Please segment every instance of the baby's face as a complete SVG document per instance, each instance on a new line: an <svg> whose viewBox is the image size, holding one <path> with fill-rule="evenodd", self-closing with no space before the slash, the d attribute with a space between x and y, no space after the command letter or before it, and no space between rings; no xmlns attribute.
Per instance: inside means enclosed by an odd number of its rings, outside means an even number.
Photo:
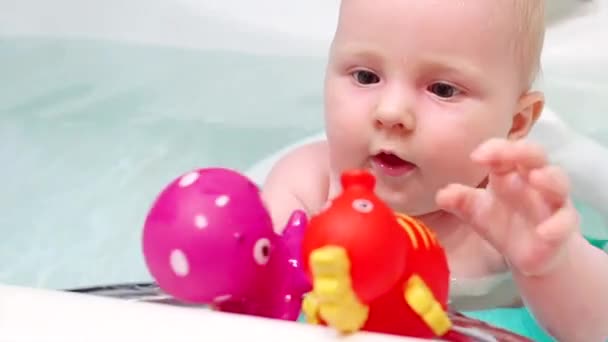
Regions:
<svg viewBox="0 0 608 342"><path fill-rule="evenodd" d="M472 163L469 155L479 144L492 137L508 137L513 128L514 116L520 109L520 99L525 90L521 86L522 77L514 53L515 36L510 10L498 5L495 1L479 0L457 1L425 0L345 0L342 6L339 24L333 44L326 77L325 101L326 125L333 176L349 168L368 168L377 176L377 193L396 209L419 215L436 210L434 196L439 189L452 182L475 186L483 182L487 174L485 170Z"/></svg>

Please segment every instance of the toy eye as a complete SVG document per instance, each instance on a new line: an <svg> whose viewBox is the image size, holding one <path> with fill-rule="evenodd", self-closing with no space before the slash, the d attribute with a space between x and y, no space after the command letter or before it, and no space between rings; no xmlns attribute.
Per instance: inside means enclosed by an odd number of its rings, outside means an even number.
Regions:
<svg viewBox="0 0 608 342"><path fill-rule="evenodd" d="M357 199L353 201L352 206L356 211L363 213L370 213L373 209L374 207L372 202L368 200L364 199Z"/></svg>
<svg viewBox="0 0 608 342"><path fill-rule="evenodd" d="M259 265L264 265L268 263L270 256L270 241L266 238L262 238L257 240L254 246L253 251L253 255L255 262Z"/></svg>

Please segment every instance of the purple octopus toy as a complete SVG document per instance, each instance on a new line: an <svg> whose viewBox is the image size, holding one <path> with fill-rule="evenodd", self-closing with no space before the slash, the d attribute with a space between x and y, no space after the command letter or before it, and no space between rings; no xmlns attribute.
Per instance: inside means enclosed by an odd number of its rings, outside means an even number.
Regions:
<svg viewBox="0 0 608 342"><path fill-rule="evenodd" d="M148 214L143 231L143 252L147 268L162 290L181 301L207 305L221 311L296 321L301 311L302 296L311 289L301 267L301 254L300 247L307 221L305 213L301 211L294 211L281 236L275 232L270 216L262 201L258 186L242 174L226 168L203 168L188 173L171 182L157 197Z"/></svg>

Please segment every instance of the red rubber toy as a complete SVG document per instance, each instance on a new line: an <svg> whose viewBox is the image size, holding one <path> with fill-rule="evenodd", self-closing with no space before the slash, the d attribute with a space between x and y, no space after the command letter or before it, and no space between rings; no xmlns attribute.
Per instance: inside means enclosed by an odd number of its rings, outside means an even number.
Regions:
<svg viewBox="0 0 608 342"><path fill-rule="evenodd" d="M304 268L313 286L313 290L305 296L303 311L309 322L328 325L344 333L362 330L424 338L448 337L453 325L447 313L447 306L450 274L445 252L432 231L420 222L406 215L395 213L374 193L375 179L368 171L354 170L343 174L341 178L343 191L321 212L310 219L303 242L303 256Z"/></svg>

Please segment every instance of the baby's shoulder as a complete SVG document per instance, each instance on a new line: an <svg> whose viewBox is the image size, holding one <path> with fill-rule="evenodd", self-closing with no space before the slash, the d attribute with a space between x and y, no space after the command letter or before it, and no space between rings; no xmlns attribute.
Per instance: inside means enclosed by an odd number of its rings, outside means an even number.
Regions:
<svg viewBox="0 0 608 342"><path fill-rule="evenodd" d="M323 203L327 198L329 183L329 155L327 143L324 141L318 141L299 146L288 152L279 159L273 166L266 180L265 188L269 191L274 192L274 191L283 192L288 191L298 198L308 209L312 210Z"/></svg>
<svg viewBox="0 0 608 342"><path fill-rule="evenodd" d="M306 181L324 178L328 177L329 173L329 153L326 141L318 141L299 146L288 152L277 161L270 173L271 175L283 175L290 176L291 180L296 175L301 175L305 177L299 181Z"/></svg>

